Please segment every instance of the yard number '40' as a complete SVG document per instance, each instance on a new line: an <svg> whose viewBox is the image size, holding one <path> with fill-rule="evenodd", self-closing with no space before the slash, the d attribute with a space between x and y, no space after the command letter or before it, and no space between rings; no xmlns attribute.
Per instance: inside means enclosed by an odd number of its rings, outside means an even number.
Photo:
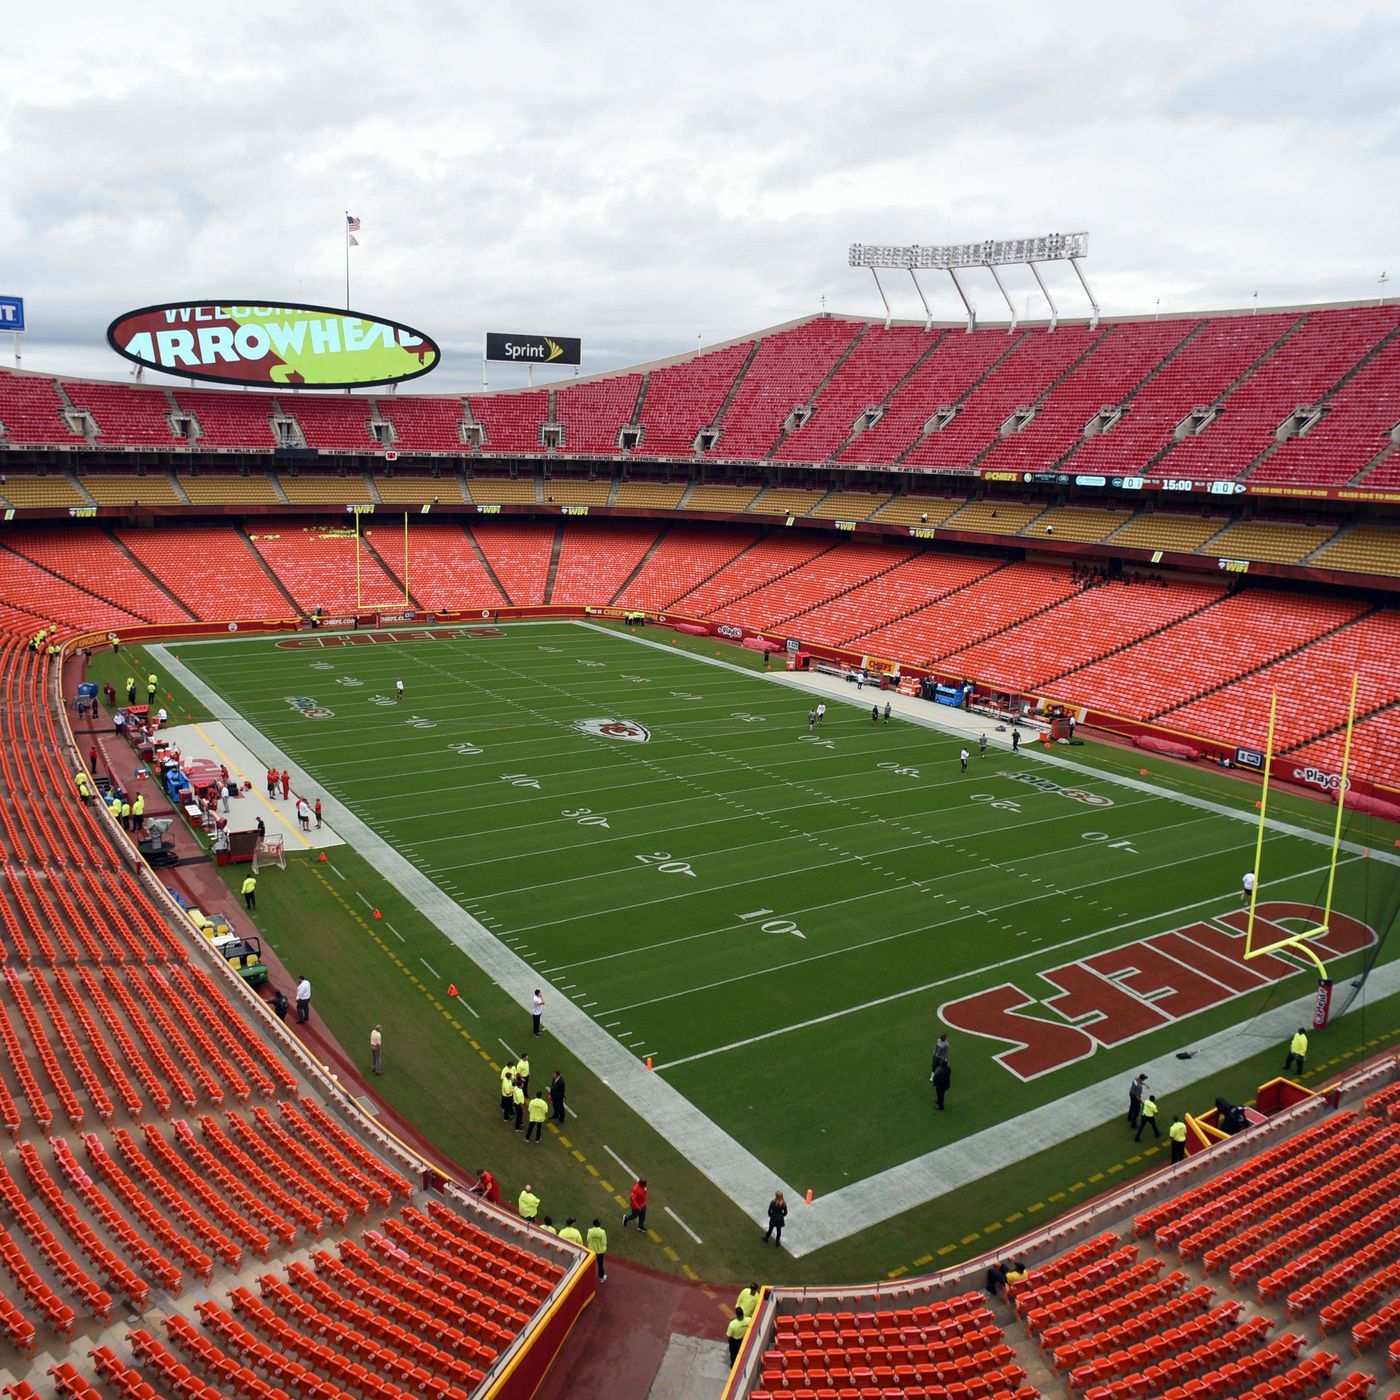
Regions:
<svg viewBox="0 0 1400 1400"><path fill-rule="evenodd" d="M770 909L760 909L737 915L740 920L747 923L762 920L757 926L763 932L775 934L786 934L805 940L805 935L794 922L788 919L771 917L776 912Z"/></svg>
<svg viewBox="0 0 1400 1400"><path fill-rule="evenodd" d="M640 854L635 857L641 864L654 868L662 873L677 873L692 877L696 874L688 863L674 859L669 853L656 852L648 854Z"/></svg>

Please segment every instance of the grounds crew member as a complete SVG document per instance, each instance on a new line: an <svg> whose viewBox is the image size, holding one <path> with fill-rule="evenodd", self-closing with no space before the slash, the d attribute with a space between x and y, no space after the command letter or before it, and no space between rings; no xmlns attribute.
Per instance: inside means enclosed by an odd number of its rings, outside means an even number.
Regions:
<svg viewBox="0 0 1400 1400"><path fill-rule="evenodd" d="M1283 1066L1284 1071L1288 1071L1291 1065L1296 1062L1297 1073L1301 1074L1305 1072L1305 1059L1308 1048L1308 1038L1304 1029L1301 1025L1293 1035L1290 1042L1289 1051Z"/></svg>
<svg viewBox="0 0 1400 1400"><path fill-rule="evenodd" d="M528 1124L525 1135L525 1141L530 1143L533 1133L533 1140L537 1142L541 1140L543 1123L549 1115L550 1109L549 1101L538 1087L528 1104Z"/></svg>
<svg viewBox="0 0 1400 1400"><path fill-rule="evenodd" d="M726 1331L728 1342L730 1363L732 1367L738 1355L743 1340L750 1326L750 1319L744 1315L743 1311L736 1306L734 1319L729 1322Z"/></svg>
<svg viewBox="0 0 1400 1400"><path fill-rule="evenodd" d="M87 772L80 769L74 775L74 780L79 799L85 804L90 804L92 797L92 791L89 785L89 778Z"/></svg>
<svg viewBox="0 0 1400 1400"><path fill-rule="evenodd" d="M751 1319L759 1301L760 1291L759 1285L755 1282L750 1282L740 1293L736 1301L736 1308L747 1318Z"/></svg>
<svg viewBox="0 0 1400 1400"><path fill-rule="evenodd" d="M245 907L249 912L255 910L256 902L256 877L249 875L242 881L241 892L245 902Z"/></svg>
<svg viewBox="0 0 1400 1400"><path fill-rule="evenodd" d="M515 1080L512 1092L513 1108L516 1132L521 1132L523 1129L526 1095L518 1076Z"/></svg>
<svg viewBox="0 0 1400 1400"><path fill-rule="evenodd" d="M583 1237L577 1228L573 1217L568 1217L565 1225L558 1233L558 1237L582 1247L583 1243Z"/></svg>
<svg viewBox="0 0 1400 1400"><path fill-rule="evenodd" d="M148 676L147 681L148 707L154 707L155 698L158 686L157 678L154 673Z"/></svg>
<svg viewBox="0 0 1400 1400"><path fill-rule="evenodd" d="M528 1093L529 1088L530 1068L528 1053L523 1051L515 1067L515 1075L521 1086Z"/></svg>
<svg viewBox="0 0 1400 1400"><path fill-rule="evenodd" d="M514 1076L512 1067L508 1066L502 1069L500 1078L501 1102L503 1121L509 1122L513 1112Z"/></svg>
<svg viewBox="0 0 1400 1400"><path fill-rule="evenodd" d="M142 827L144 823L144 794L138 794L132 808L132 813L134 829L139 831Z"/></svg>
<svg viewBox="0 0 1400 1400"><path fill-rule="evenodd" d="M608 1245L607 1234L596 1217L587 1233L586 1242L588 1248L594 1252L599 1282L606 1281L606 1257Z"/></svg>
<svg viewBox="0 0 1400 1400"><path fill-rule="evenodd" d="M1187 1129L1182 1119L1178 1114L1173 1120L1169 1128L1168 1136L1171 1144L1171 1160L1172 1164L1182 1161L1186 1154Z"/></svg>
<svg viewBox="0 0 1400 1400"><path fill-rule="evenodd" d="M518 1196L518 1210L522 1219L528 1222L534 1222L537 1216L540 1204L540 1198L533 1193L531 1185L527 1182Z"/></svg>
<svg viewBox="0 0 1400 1400"><path fill-rule="evenodd" d="M1140 1110L1140 1118L1134 1140L1140 1142L1144 1129L1150 1125L1154 1134L1154 1138L1160 1138L1160 1131L1155 1121L1158 1111L1157 1103L1155 1097L1149 1094L1145 1098Z"/></svg>

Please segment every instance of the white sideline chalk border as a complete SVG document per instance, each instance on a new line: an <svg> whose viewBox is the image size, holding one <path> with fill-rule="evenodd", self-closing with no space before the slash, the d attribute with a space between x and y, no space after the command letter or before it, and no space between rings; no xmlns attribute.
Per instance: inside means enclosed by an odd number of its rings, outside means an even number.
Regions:
<svg viewBox="0 0 1400 1400"><path fill-rule="evenodd" d="M1104 1121L1106 1105L1117 1115L1116 1075L1041 1107L839 1189L796 1212L782 1246L797 1258L879 1224L960 1186L976 1181ZM550 1029L566 1047L685 1156L756 1225L766 1225L766 1203L776 1189L797 1202L806 1194L781 1178L625 1048L560 991ZM333 796L325 800L332 825L484 972L517 1002L524 1005L543 978ZM1160 1095L1234 1064L1239 1058L1235 1043L1245 1034L1263 1044L1278 1042L1312 1010L1311 993L1194 1044L1196 1052L1191 1062L1177 1061L1174 1052L1141 1065ZM254 754L287 769L300 782L311 783L307 775L161 644L146 648ZM1039 753L1024 752L1042 763L1102 779L1254 825L1248 816L1221 805ZM862 702L784 675L765 674L685 652L687 659L864 707ZM1400 963L1390 963L1370 974L1367 999L1400 991ZM581 622L572 625L677 656L663 644ZM1270 819L1268 827L1327 847L1327 837ZM928 728L959 734L922 716L904 715ZM1372 856L1400 865L1400 859L1372 851Z"/></svg>

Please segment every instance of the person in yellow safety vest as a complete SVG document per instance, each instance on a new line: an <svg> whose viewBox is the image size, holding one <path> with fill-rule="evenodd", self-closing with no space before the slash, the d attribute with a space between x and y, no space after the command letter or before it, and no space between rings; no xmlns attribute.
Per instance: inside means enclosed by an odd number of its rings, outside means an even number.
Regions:
<svg viewBox="0 0 1400 1400"><path fill-rule="evenodd" d="M533 1193L531 1185L527 1182L518 1196L518 1210L521 1218L527 1221L534 1221L537 1215L541 1199Z"/></svg>
<svg viewBox="0 0 1400 1400"><path fill-rule="evenodd" d="M508 1122L512 1116L513 1110L514 1075L512 1066L507 1066L502 1069L500 1077L500 1096L503 1120Z"/></svg>
<svg viewBox="0 0 1400 1400"><path fill-rule="evenodd" d="M741 1291L736 1301L736 1307L747 1318L752 1318L758 1302L760 1293L759 1285L755 1282L751 1282Z"/></svg>
<svg viewBox="0 0 1400 1400"><path fill-rule="evenodd" d="M153 707L158 685L157 678L155 674L151 674L147 680L148 705Z"/></svg>
<svg viewBox="0 0 1400 1400"><path fill-rule="evenodd" d="M1304 1029L1301 1025L1293 1035L1290 1042L1289 1051L1283 1066L1286 1073L1295 1062L1297 1071L1300 1075L1305 1072L1305 1059L1308 1049L1308 1038Z"/></svg>
<svg viewBox="0 0 1400 1400"><path fill-rule="evenodd" d="M551 1216L545 1215L538 1227L543 1231L557 1236L559 1232L553 1224Z"/></svg>
<svg viewBox="0 0 1400 1400"><path fill-rule="evenodd" d="M576 1226L574 1217L566 1219L566 1224L558 1233L559 1238L582 1247L583 1243L582 1235Z"/></svg>
<svg viewBox="0 0 1400 1400"><path fill-rule="evenodd" d="M1182 1119L1178 1114L1173 1120L1169 1128L1168 1136L1171 1144L1171 1162L1174 1164L1184 1159L1186 1152L1187 1129Z"/></svg>
<svg viewBox="0 0 1400 1400"><path fill-rule="evenodd" d="M522 1053L515 1067L516 1078L527 1093L529 1088L530 1066L527 1054Z"/></svg>
<svg viewBox="0 0 1400 1400"><path fill-rule="evenodd" d="M144 818L144 795L139 793L132 807L132 815L135 821L135 825L139 830Z"/></svg>
<svg viewBox="0 0 1400 1400"><path fill-rule="evenodd" d="M729 1322L726 1331L728 1342L730 1363L732 1367L738 1355L743 1340L750 1326L750 1319L744 1316L741 1310L736 1306L734 1319Z"/></svg>
<svg viewBox="0 0 1400 1400"><path fill-rule="evenodd" d="M123 828L130 830L130 821L132 809L129 802L123 801L120 806L120 810L119 819Z"/></svg>
<svg viewBox="0 0 1400 1400"><path fill-rule="evenodd" d="M532 1139L537 1142L541 1141L543 1123L550 1113L550 1104L541 1091L537 1089L534 1096L530 1098L528 1105L528 1124L525 1135L525 1142L529 1143Z"/></svg>
<svg viewBox="0 0 1400 1400"><path fill-rule="evenodd" d="M256 906L256 878L250 874L242 881L241 891L245 904L245 908L250 911L254 911Z"/></svg>
<svg viewBox="0 0 1400 1400"><path fill-rule="evenodd" d="M1160 1139L1160 1131L1155 1121L1158 1111L1157 1103L1154 1096L1148 1095L1143 1102L1140 1113L1140 1119L1134 1141L1141 1141L1143 1130L1150 1125L1155 1138Z"/></svg>
<svg viewBox="0 0 1400 1400"><path fill-rule="evenodd" d="M596 1217L588 1230L586 1239L587 1247L594 1252L599 1282L606 1281L606 1258L608 1243L607 1234Z"/></svg>
<svg viewBox="0 0 1400 1400"><path fill-rule="evenodd" d="M86 802L90 796L88 785L88 775L85 770L80 769L74 775L74 780L79 796Z"/></svg>
<svg viewBox="0 0 1400 1400"><path fill-rule="evenodd" d="M126 679L126 691L128 704L134 704L135 700L136 684L136 677L129 675Z"/></svg>
<svg viewBox="0 0 1400 1400"><path fill-rule="evenodd" d="M512 1095L515 1123L515 1131L519 1132L523 1130L526 1101L526 1096L523 1086L517 1078L513 1088Z"/></svg>

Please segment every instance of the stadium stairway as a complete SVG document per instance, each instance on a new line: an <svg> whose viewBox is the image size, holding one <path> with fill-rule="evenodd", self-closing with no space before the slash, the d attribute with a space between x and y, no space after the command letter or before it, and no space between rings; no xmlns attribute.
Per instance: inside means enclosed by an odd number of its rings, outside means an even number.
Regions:
<svg viewBox="0 0 1400 1400"><path fill-rule="evenodd" d="M376 544L370 531L361 532L362 545L377 562L384 572L402 591L403 597L412 608L422 611L423 605L405 582L401 564L397 569Z"/></svg>
<svg viewBox="0 0 1400 1400"><path fill-rule="evenodd" d="M289 616L301 616L305 612L270 563L256 546L245 525L238 525L236 528L250 554L270 582L287 604Z"/></svg>
<svg viewBox="0 0 1400 1400"><path fill-rule="evenodd" d="M609 606L620 606L618 600L646 568L666 539L672 528L670 522L664 522L646 549L630 572L622 581L608 600Z"/></svg>
<svg viewBox="0 0 1400 1400"><path fill-rule="evenodd" d="M543 591L542 602L547 605L552 601L554 588L559 566L560 555L564 534L564 525L562 520L554 531L550 552L550 558Z"/></svg>
<svg viewBox="0 0 1400 1400"><path fill-rule="evenodd" d="M770 532L713 574L702 584L671 604L675 610L697 617L709 617L768 586L818 557L836 548L838 543L826 537L803 537L783 528Z"/></svg>

